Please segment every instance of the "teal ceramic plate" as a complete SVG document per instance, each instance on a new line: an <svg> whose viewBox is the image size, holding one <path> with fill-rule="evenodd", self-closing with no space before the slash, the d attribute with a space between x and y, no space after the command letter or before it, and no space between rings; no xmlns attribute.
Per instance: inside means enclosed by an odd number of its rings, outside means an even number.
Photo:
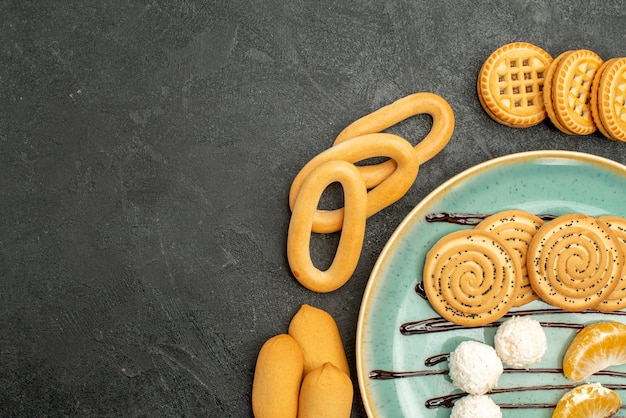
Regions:
<svg viewBox="0 0 626 418"><path fill-rule="evenodd" d="M488 213L515 208L541 214L585 213L594 216L606 214L626 216L626 167L610 160L586 154L566 151L537 151L510 155L488 161L465 171L449 180L432 192L409 213L390 238L373 269L365 291L358 320L356 353L359 384L366 411L370 417L450 417L450 407L426 408L427 400L457 393L445 371L446 361L427 367L424 362L431 356L452 351L461 341L470 339L492 344L495 328L487 327L409 335L399 332L402 324L439 317L426 301L414 290L420 280L426 253L439 238L456 229L471 227L445 223L428 223L424 215L436 212ZM503 417L551 417L552 411L549 405L554 405L572 383L560 373L504 373L497 388L526 388L521 390L490 395L496 403L517 406L524 404L541 404L543 408L521 408L503 409ZM531 367L552 369L561 367L562 357L575 332L572 328L545 328L548 339L548 351L541 363ZM626 316L615 314L577 313L533 315L539 321L585 324L608 318L626 322ZM370 373L375 370L402 372L419 372L427 374L383 380L370 378ZM605 383L626 385L626 378L599 376L589 380ZM552 308L542 302L536 301L511 311ZM557 386L550 390L530 388L544 385ZM626 387L619 394L626 404ZM619 366L613 369L626 372L626 367Z"/></svg>

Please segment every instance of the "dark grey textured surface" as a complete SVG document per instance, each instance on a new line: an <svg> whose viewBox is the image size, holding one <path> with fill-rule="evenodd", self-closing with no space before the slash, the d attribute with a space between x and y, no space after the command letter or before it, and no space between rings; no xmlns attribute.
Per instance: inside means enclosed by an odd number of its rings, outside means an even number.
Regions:
<svg viewBox="0 0 626 418"><path fill-rule="evenodd" d="M326 309L337 319L353 371L357 315L368 275L384 243L408 211L439 184L465 168L500 155L535 149L581 150L626 163L626 144L611 142L598 134L573 138L556 131L549 122L521 131L495 124L483 113L475 93L476 75L484 59L499 46L515 40L536 43L554 56L568 49L589 48L606 58L626 55L626 1L574 1L476 2L434 1L406 2L264 1L20 1L0 1L0 373L0 416L178 416L251 417L250 390L257 352L267 338L286 331L290 319L303 302ZM421 167L416 183L402 200L368 220L364 250L355 276L339 291L321 295L306 290L291 277L285 254L289 210L286 201L291 180L310 158L330 146L336 134L351 121L401 97L417 91L431 91L447 99L456 113L456 130L448 147ZM390 130L417 142L430 126L427 117L416 117ZM321 264L331 258L335 236L313 239L313 252ZM365 417L357 388L352 417Z"/></svg>

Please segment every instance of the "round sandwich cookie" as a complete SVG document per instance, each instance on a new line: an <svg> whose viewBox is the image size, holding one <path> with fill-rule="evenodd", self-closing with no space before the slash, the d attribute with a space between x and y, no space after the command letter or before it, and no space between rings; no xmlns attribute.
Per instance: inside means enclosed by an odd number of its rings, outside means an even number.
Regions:
<svg viewBox="0 0 626 418"><path fill-rule="evenodd" d="M621 277L617 286L605 300L595 307L597 310L604 311L615 311L620 310L626 307L626 266L623 266ZM626 218L618 216L612 216L607 215L598 217L598 220L606 225L611 231L617 239L624 255L626 256Z"/></svg>
<svg viewBox="0 0 626 418"><path fill-rule="evenodd" d="M620 244L604 223L593 217L582 214L565 214L545 223L536 233L529 247L527 257L527 267L530 282L534 290L542 300L567 311L577 312L595 307L607 298L617 286L621 276L624 259Z"/></svg>
<svg viewBox="0 0 626 418"><path fill-rule="evenodd" d="M593 119L598 131L603 134L606 138L613 139L611 135L605 128L599 112L598 105L598 93L600 85L600 81L604 72L608 65L618 59L616 58L611 58L603 63L601 67L598 70L592 84L592 90L593 94L591 95L590 104L590 108L592 115L592 119Z"/></svg>
<svg viewBox="0 0 626 418"><path fill-rule="evenodd" d="M600 131L608 138L621 141L626 141L626 57L621 57L608 60L603 66L600 73L596 77L594 85L596 89L592 88L595 92L592 97L591 108L593 118Z"/></svg>
<svg viewBox="0 0 626 418"><path fill-rule="evenodd" d="M423 283L427 297L432 306L442 317L451 322L468 327L484 325L496 321L509 311L515 301L521 270L519 258L506 242L494 234L479 230L461 230L450 233L439 240L427 254L423 274Z"/></svg>
<svg viewBox="0 0 626 418"><path fill-rule="evenodd" d="M558 129L567 134L580 135L589 135L597 130L591 113L590 104L593 80L598 70L603 64L602 58L593 51L582 49L565 52L556 58L548 71L544 87L544 100L549 118Z"/></svg>
<svg viewBox="0 0 626 418"><path fill-rule="evenodd" d="M497 235L506 241L519 257L521 268L521 277L514 306L518 307L526 304L538 298L532 287L528 278L526 263L528 247L536 232L544 223L542 219L535 215L525 211L514 209L496 213L482 220L476 227L476 229L483 230Z"/></svg>
<svg viewBox="0 0 626 418"><path fill-rule="evenodd" d="M553 95L554 76L558 67L558 64L568 55L575 51L566 51L555 58L546 71L545 74L544 86L543 91L544 103L547 116L555 127L562 132L571 135L575 135L575 133L567 128L562 124L557 116L552 97Z"/></svg>
<svg viewBox="0 0 626 418"><path fill-rule="evenodd" d="M482 106L488 115L497 122L511 127L520 128L533 126L543 121L546 117L543 94L543 88L545 72L553 60L550 54L539 47L525 42L515 42L502 46L492 53L483 64L479 72L477 84L478 97Z"/></svg>

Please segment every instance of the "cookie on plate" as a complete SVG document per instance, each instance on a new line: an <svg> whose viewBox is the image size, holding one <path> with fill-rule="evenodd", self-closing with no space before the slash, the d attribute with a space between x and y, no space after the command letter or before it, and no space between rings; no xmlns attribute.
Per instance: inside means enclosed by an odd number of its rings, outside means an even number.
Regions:
<svg viewBox="0 0 626 418"><path fill-rule="evenodd" d="M622 269L622 273L618 284L608 297L595 308L601 311L615 311L620 310L626 307L626 265ZM611 231L617 239L625 256L626 256L626 218L618 216L611 216L607 215L598 217L599 221L604 223Z"/></svg>
<svg viewBox="0 0 626 418"><path fill-rule="evenodd" d="M497 122L511 127L522 128L536 125L546 118L543 93L543 88L545 72L553 61L551 55L538 46L524 42L515 42L502 46L492 53L483 64L478 75L477 88L478 97L482 106L488 115Z"/></svg>
<svg viewBox="0 0 626 418"><path fill-rule="evenodd" d="M527 260L528 276L533 289L541 299L548 303L568 311L576 312L595 307L609 297L620 281L624 258L620 243L604 224L593 217L582 214L565 214L545 223L536 233L528 249Z"/></svg>
<svg viewBox="0 0 626 418"><path fill-rule="evenodd" d="M521 210L515 209L511 210L507 210L496 213L482 220L475 228L495 234L504 239L517 254L519 256L521 267L521 275L518 289L516 299L513 306L517 307L522 306L538 298L532 287L528 278L526 263L528 248L536 232L544 223L542 219L531 213Z"/></svg>
<svg viewBox="0 0 626 418"><path fill-rule="evenodd" d="M442 317L451 322L468 327L484 325L495 321L503 316L513 305L519 285L521 268L519 258L505 241L494 234L484 231L474 229L455 231L445 236L436 243L427 254L423 274L423 285L430 304Z"/></svg>

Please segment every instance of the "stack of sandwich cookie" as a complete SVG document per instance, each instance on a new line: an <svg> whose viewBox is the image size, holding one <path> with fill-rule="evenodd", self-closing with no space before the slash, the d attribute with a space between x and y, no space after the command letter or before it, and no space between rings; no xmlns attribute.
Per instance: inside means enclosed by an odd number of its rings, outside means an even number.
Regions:
<svg viewBox="0 0 626 418"><path fill-rule="evenodd" d="M555 59L546 74L544 93L544 101L547 113L553 125L563 132L570 135L587 135L596 131L596 126L592 117L590 107L593 79L604 61L591 50L577 50L564 52Z"/></svg>
<svg viewBox="0 0 626 418"><path fill-rule="evenodd" d="M611 140L626 141L626 57L611 58L605 61L596 53L587 49L570 50L562 53L555 58L539 47L525 42L515 42L500 47L489 56L481 67L478 77L477 90L479 101L488 115L497 122L510 127L523 128L534 126L548 118L558 130L569 135L587 135L598 131Z"/></svg>

